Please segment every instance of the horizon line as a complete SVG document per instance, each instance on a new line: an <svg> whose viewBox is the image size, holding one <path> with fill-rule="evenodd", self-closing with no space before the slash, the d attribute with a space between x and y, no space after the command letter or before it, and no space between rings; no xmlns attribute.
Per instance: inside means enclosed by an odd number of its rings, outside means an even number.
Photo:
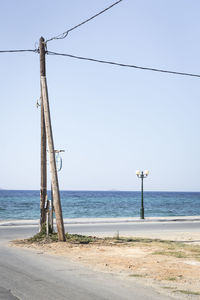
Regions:
<svg viewBox="0 0 200 300"><path fill-rule="evenodd" d="M70 190L60 189L60 192L64 191L65 192L141 192L141 190L120 190L116 189L98 190L92 190L86 189L84 190L80 189L74 190ZM146 192L170 192L179 193L183 192L192 193L199 193L200 191L196 191L180 190L173 190L175 191L167 190L144 190L144 194ZM0 191L40 191L40 189L8 189L0 188ZM51 189L47 189L47 191L51 191Z"/></svg>

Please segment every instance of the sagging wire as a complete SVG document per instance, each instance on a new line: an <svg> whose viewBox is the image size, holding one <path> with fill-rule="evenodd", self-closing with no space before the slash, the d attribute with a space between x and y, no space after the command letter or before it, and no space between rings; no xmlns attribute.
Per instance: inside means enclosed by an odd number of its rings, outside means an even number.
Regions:
<svg viewBox="0 0 200 300"><path fill-rule="evenodd" d="M49 51L47 51L47 54L50 55L63 56L76 59L88 61L105 64L113 65L123 67L133 68L138 69L150 71L165 73L176 75L188 76L193 77L200 77L200 74L189 73L185 72L181 72L169 70L160 69L147 67L140 66L129 64L120 63L112 61L108 61L97 59L79 56L72 55L70 54L60 53Z"/></svg>
<svg viewBox="0 0 200 300"><path fill-rule="evenodd" d="M100 15L107 11L116 5L123 1L124 0L119 0L117 1L106 8L98 13L89 18L73 27L62 33L58 35L46 40L46 44L47 43L53 40L63 39L66 38L69 33L70 32L83 25Z"/></svg>

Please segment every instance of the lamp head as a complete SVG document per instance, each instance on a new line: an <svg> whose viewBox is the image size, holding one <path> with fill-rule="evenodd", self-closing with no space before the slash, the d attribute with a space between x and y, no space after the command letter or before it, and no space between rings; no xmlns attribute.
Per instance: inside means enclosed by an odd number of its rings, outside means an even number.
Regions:
<svg viewBox="0 0 200 300"><path fill-rule="evenodd" d="M149 174L149 170L145 170L144 173L147 177Z"/></svg>
<svg viewBox="0 0 200 300"><path fill-rule="evenodd" d="M139 171L141 170L137 170L136 173L137 176L139 176L141 172Z"/></svg>

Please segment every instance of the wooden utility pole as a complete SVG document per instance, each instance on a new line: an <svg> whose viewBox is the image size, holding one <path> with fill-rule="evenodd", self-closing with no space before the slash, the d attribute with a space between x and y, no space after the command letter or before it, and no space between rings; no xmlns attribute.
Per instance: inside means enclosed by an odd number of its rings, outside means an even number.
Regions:
<svg viewBox="0 0 200 300"><path fill-rule="evenodd" d="M41 91L41 140L41 179L40 200L40 232L44 226L45 226L46 221L45 202L45 201L47 193L47 169L46 162L47 160L46 155L47 157L46 148L46 132L45 127L44 112L43 101L42 92L42 88ZM45 41L43 37L41 37L39 41L40 59L40 76L46 76L45 55Z"/></svg>
<svg viewBox="0 0 200 300"><path fill-rule="evenodd" d="M53 138L51 122L49 105L48 96L48 92L46 78L45 76L41 76L41 79L42 95L44 112L45 124L47 138L49 154L50 156L50 169L51 175L52 189L54 205L55 212L56 218L56 222L58 234L58 240L61 241L65 241L66 239L64 230L64 226L61 207L60 196L58 180L57 171L56 167L55 154Z"/></svg>

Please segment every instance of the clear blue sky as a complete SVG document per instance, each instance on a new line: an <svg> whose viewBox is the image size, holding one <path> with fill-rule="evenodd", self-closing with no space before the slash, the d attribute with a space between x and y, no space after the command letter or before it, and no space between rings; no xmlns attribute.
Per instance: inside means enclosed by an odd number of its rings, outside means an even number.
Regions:
<svg viewBox="0 0 200 300"><path fill-rule="evenodd" d="M200 169L199 159L200 147L200 79L163 74L80 61L62 57L47 56L47 76L55 147L67 150L63 155L63 168L59 175L61 189L70 190L140 190L140 183L135 174L136 169L150 169L150 175L145 181L145 189L150 190L181 191L200 191L199 179ZM200 22L200 1L170 0L166 1L154 0L125 0L111 10L70 33L66 39L49 43L48 50L138 65L190 72L200 73L200 42L199 38ZM33 52L22 54L0 54L0 92L1 106L0 129L1 144L0 151L0 187L8 189L40 189L40 111L35 105L40 95L39 56ZM111 4L111 0L38 1L8 0L1 3L0 17L1 29L1 49L34 49L41 35L48 38L63 32Z"/></svg>

